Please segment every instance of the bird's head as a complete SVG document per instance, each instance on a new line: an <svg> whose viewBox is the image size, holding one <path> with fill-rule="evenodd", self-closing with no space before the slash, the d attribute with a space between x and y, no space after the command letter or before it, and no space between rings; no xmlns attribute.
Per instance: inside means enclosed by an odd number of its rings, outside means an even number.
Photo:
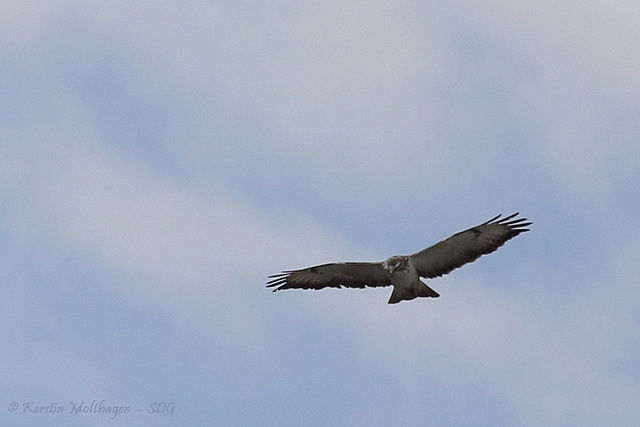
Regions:
<svg viewBox="0 0 640 427"><path fill-rule="evenodd" d="M382 263L382 265L386 272L392 275L397 271L404 271L408 269L408 265L409 261L407 256L394 255Z"/></svg>

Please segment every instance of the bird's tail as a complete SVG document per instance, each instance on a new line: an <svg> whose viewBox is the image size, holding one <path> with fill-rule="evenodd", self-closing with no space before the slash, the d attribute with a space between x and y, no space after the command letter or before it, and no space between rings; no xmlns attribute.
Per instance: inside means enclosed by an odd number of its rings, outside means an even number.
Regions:
<svg viewBox="0 0 640 427"><path fill-rule="evenodd" d="M429 297L436 298L440 296L437 292L428 286L423 282L419 281L417 285L410 289L402 288L394 286L388 304L394 304L404 300L410 300L414 299L418 297Z"/></svg>

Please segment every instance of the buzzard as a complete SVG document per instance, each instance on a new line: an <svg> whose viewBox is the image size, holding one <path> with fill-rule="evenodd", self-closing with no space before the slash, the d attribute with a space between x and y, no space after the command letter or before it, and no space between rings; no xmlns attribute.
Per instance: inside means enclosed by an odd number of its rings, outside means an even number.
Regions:
<svg viewBox="0 0 640 427"><path fill-rule="evenodd" d="M499 215L479 225L457 233L425 249L411 255L395 255L382 262L352 262L324 264L297 270L290 270L270 276L266 287L275 287L274 291L289 289L321 289L327 287L341 288L343 286L351 288L379 287L393 285L393 290L388 303L394 304L404 300L410 300L420 297L439 297L438 293L421 281L420 277L431 279L442 276L463 265L474 261L482 255L494 252L508 240L523 232L530 231L526 227L532 224L525 218L516 218L517 212L503 218Z"/></svg>

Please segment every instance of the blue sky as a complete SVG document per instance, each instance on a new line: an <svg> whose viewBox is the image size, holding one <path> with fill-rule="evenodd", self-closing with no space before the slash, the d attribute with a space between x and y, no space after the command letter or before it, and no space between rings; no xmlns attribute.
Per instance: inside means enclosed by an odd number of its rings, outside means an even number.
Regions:
<svg viewBox="0 0 640 427"><path fill-rule="evenodd" d="M4 425L126 425L495 426L636 425L640 417L640 274L639 268L640 76L640 7L624 2L382 2L157 2L4 1L0 9L0 277L2 281L0 423ZM390 289L268 292L265 277L281 270L340 260L382 260L393 254L411 253L495 215L518 211L533 221L532 230L471 265L429 283L442 297L387 305ZM70 414L71 405L95 401L133 410L112 420L104 414ZM64 414L35 414L24 410L26 404L63 406ZM175 402L174 414L147 414L153 402Z"/></svg>

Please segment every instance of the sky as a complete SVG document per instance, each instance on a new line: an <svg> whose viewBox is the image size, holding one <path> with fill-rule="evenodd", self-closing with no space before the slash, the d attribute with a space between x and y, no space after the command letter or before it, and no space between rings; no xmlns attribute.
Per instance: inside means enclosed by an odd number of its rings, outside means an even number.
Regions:
<svg viewBox="0 0 640 427"><path fill-rule="evenodd" d="M0 5L0 272L3 295L0 312L0 424L92 426L176 425L437 426L628 426L640 423L640 173L640 7L632 2L363 1L343 2L144 1L6 1ZM495 253L429 283L442 297L387 305L391 288L271 292L265 286L268 274L333 261L381 261L395 254L409 254L497 215L517 212L533 221L530 232L518 236Z"/></svg>

